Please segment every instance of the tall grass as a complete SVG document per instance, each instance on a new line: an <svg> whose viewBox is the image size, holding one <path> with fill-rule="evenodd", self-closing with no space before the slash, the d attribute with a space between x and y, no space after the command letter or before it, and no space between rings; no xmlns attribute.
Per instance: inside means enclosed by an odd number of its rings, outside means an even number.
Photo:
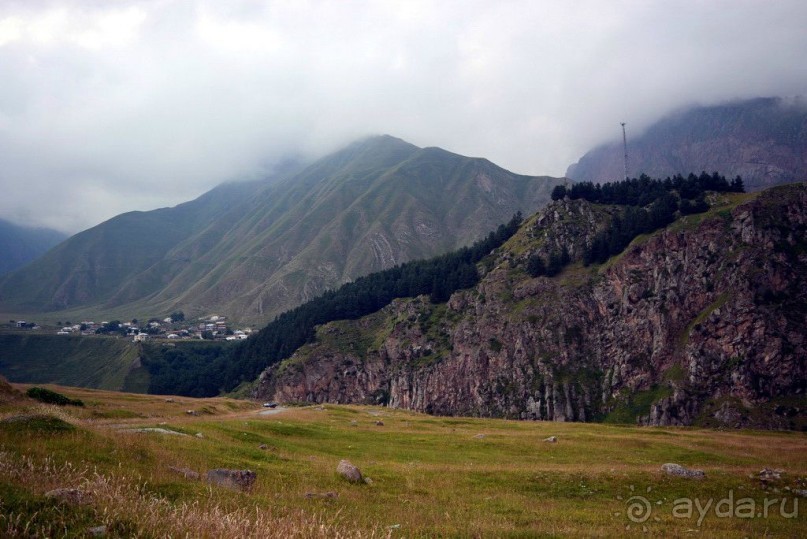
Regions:
<svg viewBox="0 0 807 539"><path fill-rule="evenodd" d="M56 510L29 512L8 504L6 500L0 513L0 534L4 537L50 537L75 534L79 536L91 527L106 526L107 533L116 536L139 537L193 537L232 538L303 537L308 538L381 537L385 534L352 529L338 518L326 518L320 514L301 511L271 511L257 506L227 509L213 497L200 498L190 502L173 503L166 499L152 494L141 477L119 474L101 474L87 464L57 463L51 458L39 460L2 451L0 455L0 478L4 484L34 492L34 499L43 499L47 492L58 487L77 488L90 500L86 507L66 503L57 504ZM83 523L86 529L75 529Z"/></svg>

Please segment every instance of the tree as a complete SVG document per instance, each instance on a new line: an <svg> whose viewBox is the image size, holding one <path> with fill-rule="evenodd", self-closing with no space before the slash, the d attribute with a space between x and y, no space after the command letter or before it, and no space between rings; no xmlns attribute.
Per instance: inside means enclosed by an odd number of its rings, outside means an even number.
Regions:
<svg viewBox="0 0 807 539"><path fill-rule="evenodd" d="M184 312L180 310L180 311L175 312L170 314L171 321L175 323L180 322L185 320L185 316Z"/></svg>
<svg viewBox="0 0 807 539"><path fill-rule="evenodd" d="M528 259L527 266L527 270L528 274L532 277L537 277L546 274L546 267L544 261L542 257L536 253L533 253Z"/></svg>
<svg viewBox="0 0 807 539"><path fill-rule="evenodd" d="M557 275L561 271L563 267L562 260L562 255L559 253L554 251L550 253L549 258L546 269L546 275L550 277Z"/></svg>
<svg viewBox="0 0 807 539"><path fill-rule="evenodd" d="M565 185L558 185L551 191L551 199L554 201L562 199L567 196L567 191Z"/></svg>

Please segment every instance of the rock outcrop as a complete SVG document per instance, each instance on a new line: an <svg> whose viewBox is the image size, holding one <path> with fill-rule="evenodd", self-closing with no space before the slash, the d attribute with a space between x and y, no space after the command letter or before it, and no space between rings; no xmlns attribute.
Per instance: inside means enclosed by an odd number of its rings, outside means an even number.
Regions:
<svg viewBox="0 0 807 539"><path fill-rule="evenodd" d="M686 217L649 236L638 238L622 253L601 266L584 267L579 261L594 235L608 223L617 208L567 200L557 201L527 221L511 240L479 266L485 275L475 288L454 293L447 304L434 305L425 297L396 300L380 311L359 320L334 322L318 328L317 341L299 349L290 359L268 369L260 377L256 394L263 399L325 403L374 403L444 415L471 415L559 421L624 421L650 425L692 425L774 428L805 428L807 374L807 186L799 184L775 188L756 195L713 196L714 207L707 214ZM558 276L531 278L525 271L527 258L534 253L545 254L565 246L574 262Z"/></svg>

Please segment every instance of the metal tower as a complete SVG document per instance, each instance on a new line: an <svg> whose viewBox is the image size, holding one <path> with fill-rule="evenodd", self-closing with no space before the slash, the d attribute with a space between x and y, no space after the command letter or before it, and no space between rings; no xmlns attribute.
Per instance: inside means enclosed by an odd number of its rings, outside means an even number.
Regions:
<svg viewBox="0 0 807 539"><path fill-rule="evenodd" d="M623 134L624 159L624 169L625 179L628 180L628 157L626 137L625 122L621 122Z"/></svg>

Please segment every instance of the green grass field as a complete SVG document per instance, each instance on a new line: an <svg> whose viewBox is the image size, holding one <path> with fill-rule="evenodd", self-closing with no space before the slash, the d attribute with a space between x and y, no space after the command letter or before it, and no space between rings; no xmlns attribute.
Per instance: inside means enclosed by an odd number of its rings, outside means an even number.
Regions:
<svg viewBox="0 0 807 539"><path fill-rule="evenodd" d="M336 406L290 408L268 416L257 403L220 398L210 399L171 398L47 386L85 404L84 408L46 406L6 392L0 409L0 536L84 536L91 526L106 525L108 536L310 537L361 536L396 537L600 537L635 536L676 537L797 537L806 534L807 501L792 491L807 488L807 435L793 432L722 431L437 417L378 407ZM184 477L168 467L188 468L202 474L213 468L248 468L257 472L257 482L250 493L235 492ZM82 488L93 495L88 504L71 505L45 498L45 491L60 487ZM352 485L334 472L340 459L350 459L372 482ZM705 470L705 480L669 477L659 470L668 461ZM784 470L780 479L764 484L757 475L765 467ZM186 436L132 431L143 427L167 429ZM693 514L687 517L684 499L693 501ZM701 521L694 499L704 509ZM749 518L749 499L756 507ZM557 444L543 441L556 435Z"/></svg>

